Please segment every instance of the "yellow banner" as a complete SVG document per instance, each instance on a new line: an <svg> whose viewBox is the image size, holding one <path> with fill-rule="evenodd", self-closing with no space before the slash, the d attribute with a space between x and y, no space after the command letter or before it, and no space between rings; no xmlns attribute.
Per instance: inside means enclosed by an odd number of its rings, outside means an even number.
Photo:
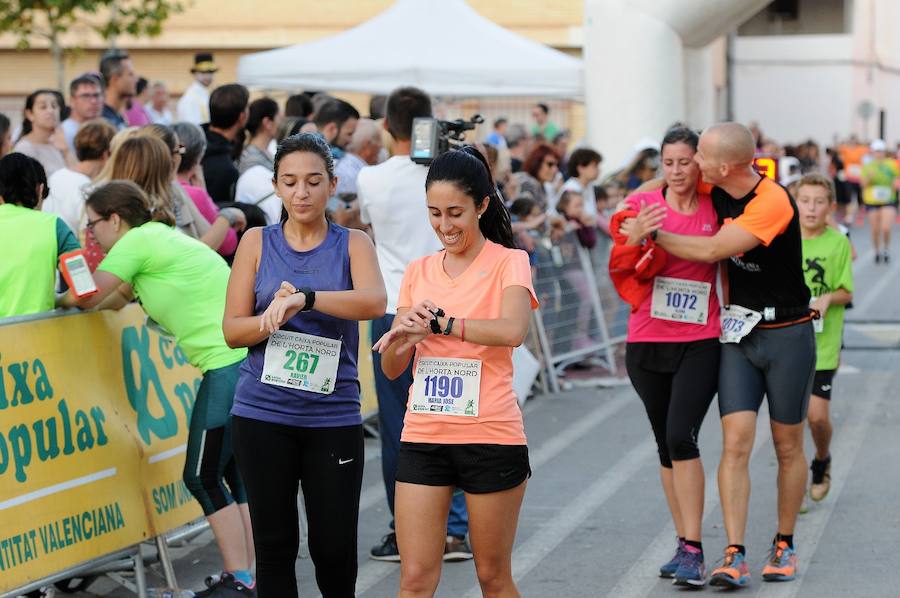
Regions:
<svg viewBox="0 0 900 598"><path fill-rule="evenodd" d="M122 310L85 313L0 326L0 592L5 592L70 567L122 549L202 517L202 511L182 481L190 415L201 380L201 373L189 364L174 339L147 325L145 313L135 304ZM368 322L361 322L359 368L364 417L377 413Z"/></svg>
<svg viewBox="0 0 900 598"><path fill-rule="evenodd" d="M0 592L11 590L33 580L126 547L201 516L200 508L181 483L188 420L201 376L171 340L145 327L143 311L135 305L121 311L84 314L0 326Z"/></svg>

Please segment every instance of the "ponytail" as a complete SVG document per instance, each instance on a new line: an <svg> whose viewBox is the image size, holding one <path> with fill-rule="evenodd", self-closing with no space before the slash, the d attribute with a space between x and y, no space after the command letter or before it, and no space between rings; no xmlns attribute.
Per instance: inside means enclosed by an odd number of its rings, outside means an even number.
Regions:
<svg viewBox="0 0 900 598"><path fill-rule="evenodd" d="M508 211L500 197L493 179L485 156L475 146L464 146L458 150L445 153L435 159L429 170L426 181L426 190L435 182L449 182L454 184L464 193L473 199L476 208L480 210L484 202L489 202L479 220L479 228L486 239L508 248L515 249L516 247L511 227L511 223Z"/></svg>

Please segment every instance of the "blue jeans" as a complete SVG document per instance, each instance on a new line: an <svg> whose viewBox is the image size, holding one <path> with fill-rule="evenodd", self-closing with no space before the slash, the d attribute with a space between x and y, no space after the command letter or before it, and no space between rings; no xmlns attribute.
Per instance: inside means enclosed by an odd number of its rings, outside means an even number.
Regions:
<svg viewBox="0 0 900 598"><path fill-rule="evenodd" d="M412 362L402 375L395 380L389 380L381 370L381 354L373 353L374 376L378 403L378 414L382 453L381 458L383 478L389 507L392 517L390 528L394 530L394 513L395 481L401 437L409 390L413 382ZM453 497L447 523L447 535L462 537L468 534L468 517L464 493L456 490ZM371 331L373 343L390 329L395 314L388 314L371 322Z"/></svg>

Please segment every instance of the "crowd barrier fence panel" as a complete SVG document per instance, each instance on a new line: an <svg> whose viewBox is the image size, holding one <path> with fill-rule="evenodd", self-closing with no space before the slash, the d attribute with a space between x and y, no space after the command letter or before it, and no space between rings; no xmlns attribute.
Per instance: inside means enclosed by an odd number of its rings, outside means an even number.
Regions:
<svg viewBox="0 0 900 598"><path fill-rule="evenodd" d="M539 354L543 357L550 390L555 393L560 390L559 378L567 366L590 357L595 358L612 375L616 375L616 364L607 321L599 292L600 286L588 252L580 243L574 232L569 232L555 243L544 241L537 243L534 254L534 286L541 306L535 313L534 323L540 346Z"/></svg>

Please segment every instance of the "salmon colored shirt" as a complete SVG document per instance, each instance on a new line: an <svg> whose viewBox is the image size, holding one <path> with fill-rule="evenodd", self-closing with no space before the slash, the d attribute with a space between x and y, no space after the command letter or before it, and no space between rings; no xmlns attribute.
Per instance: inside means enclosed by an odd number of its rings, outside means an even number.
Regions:
<svg viewBox="0 0 900 598"><path fill-rule="evenodd" d="M481 444L522 445L526 443L522 416L512 386L512 347L483 346L451 336L430 335L416 346L415 361L422 357L476 359L482 361L478 417L472 417L419 413L413 413L407 410L401 440L407 442L442 444ZM502 294L507 287L520 286L529 291L532 309L538 308L527 252L506 248L488 240L474 261L457 278L451 278L443 268L444 251L418 259L409 264L402 279L397 311L407 310L425 300L430 300L456 320L454 328L460 325L459 319L484 320L501 318Z"/></svg>

